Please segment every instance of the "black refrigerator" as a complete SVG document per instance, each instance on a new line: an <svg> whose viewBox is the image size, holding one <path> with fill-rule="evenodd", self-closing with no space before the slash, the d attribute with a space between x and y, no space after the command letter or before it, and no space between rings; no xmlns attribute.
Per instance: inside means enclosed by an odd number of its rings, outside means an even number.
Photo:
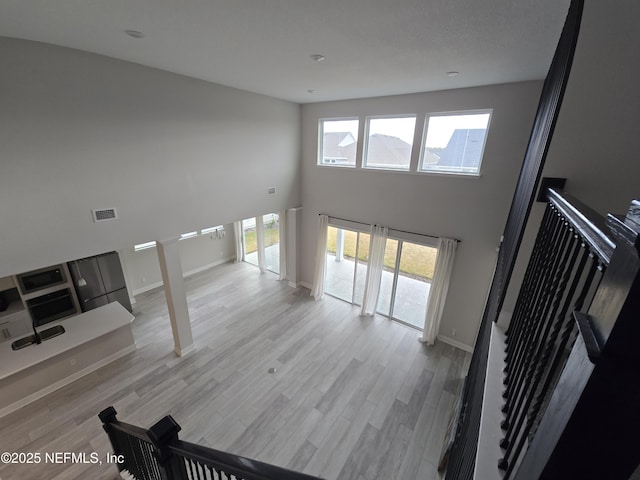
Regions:
<svg viewBox="0 0 640 480"><path fill-rule="evenodd" d="M68 265L79 300L81 309L84 312L112 302L117 301L131 312L132 309L119 257L117 252L111 252L67 263Z"/></svg>

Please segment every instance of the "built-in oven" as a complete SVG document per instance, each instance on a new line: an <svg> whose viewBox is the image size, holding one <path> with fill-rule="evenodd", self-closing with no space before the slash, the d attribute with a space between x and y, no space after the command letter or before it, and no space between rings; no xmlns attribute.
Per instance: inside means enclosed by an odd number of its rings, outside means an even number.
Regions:
<svg viewBox="0 0 640 480"><path fill-rule="evenodd" d="M22 294L27 294L53 286L65 283L67 280L62 265L58 265L49 267L17 275L16 278Z"/></svg>
<svg viewBox="0 0 640 480"><path fill-rule="evenodd" d="M26 301L27 307L30 313L35 327L39 326L73 314L77 312L73 299L72 294L69 288L64 288L51 293L36 297Z"/></svg>

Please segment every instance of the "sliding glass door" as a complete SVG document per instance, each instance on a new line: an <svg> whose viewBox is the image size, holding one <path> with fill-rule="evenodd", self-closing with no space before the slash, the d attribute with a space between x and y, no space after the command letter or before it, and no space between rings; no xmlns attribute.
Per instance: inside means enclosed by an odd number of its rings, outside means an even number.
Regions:
<svg viewBox="0 0 640 480"><path fill-rule="evenodd" d="M279 238L280 234L279 229L279 215L276 213L271 213L269 214L263 215L263 227L265 258L265 268L270 271L277 274L279 273L280 265L280 249Z"/></svg>
<svg viewBox="0 0 640 480"><path fill-rule="evenodd" d="M429 294L437 252L436 248L395 238L388 238L386 242L382 276L376 311L380 314L419 329L423 328ZM370 234L331 226L328 230L327 255L327 272L325 286L326 293L356 305L362 304L365 287L366 275L369 259L369 250Z"/></svg>
<svg viewBox="0 0 640 480"><path fill-rule="evenodd" d="M394 272L394 288L392 293L390 317L418 328L423 329L429 294L437 252L436 248L404 241L399 241L399 245L396 268Z"/></svg>
<svg viewBox="0 0 640 480"><path fill-rule="evenodd" d="M361 304L364 292L364 285L368 259L370 234L329 226L327 244L327 273L325 285L325 293L357 305Z"/></svg>
<svg viewBox="0 0 640 480"><path fill-rule="evenodd" d="M242 237L244 252L244 260L249 263L278 274L280 269L280 229L279 214L275 213L271 213L256 217L250 218L242 220ZM264 265L260 266L260 245L264 254Z"/></svg>
<svg viewBox="0 0 640 480"><path fill-rule="evenodd" d="M252 264L258 266L257 240L256 217L246 219L242 220L242 237L244 253L244 261Z"/></svg>

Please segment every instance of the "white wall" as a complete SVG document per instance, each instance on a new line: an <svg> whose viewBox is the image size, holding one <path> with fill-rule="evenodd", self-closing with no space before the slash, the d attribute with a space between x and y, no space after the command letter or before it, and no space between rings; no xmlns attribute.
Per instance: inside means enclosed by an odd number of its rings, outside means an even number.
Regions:
<svg viewBox="0 0 640 480"><path fill-rule="evenodd" d="M195 273L235 258L235 250L233 224L224 225L225 233L224 238L216 238L215 234L206 234L180 240L178 244L183 273L188 274ZM132 247L123 249L120 253L125 272L130 295L135 295L162 285L162 277L156 248L150 248L135 252Z"/></svg>
<svg viewBox="0 0 640 480"><path fill-rule="evenodd" d="M185 232L300 205L299 184L300 105L213 84L93 54L40 43L0 37L2 103L0 113L0 277L106 251L127 248L137 243L172 237ZM116 207L119 220L93 224L90 209ZM276 195L267 195L267 187L277 186Z"/></svg>
<svg viewBox="0 0 640 480"><path fill-rule="evenodd" d="M637 56L640 49L640 30L636 24L640 14L640 1L626 0L614 4L603 2L585 2L579 38L567 88L542 176L567 178L565 190L603 215L608 213L625 214L632 198L640 198L640 90L638 86L640 67ZM521 250L503 308L507 312L513 311L518 291L544 209L544 204L534 204Z"/></svg>
<svg viewBox="0 0 640 480"><path fill-rule="evenodd" d="M454 340L468 346L473 344L495 263L497 246L503 229L531 128L542 82L525 82L512 84L389 97L302 105L302 181L301 186L303 211L301 272L301 280L310 284L313 276L317 214L323 213L352 220L385 225L396 229L461 239L441 328L441 335L452 338L454 328L457 333ZM480 178L454 176L402 173L317 166L318 118L415 113L469 110L493 108L493 113Z"/></svg>

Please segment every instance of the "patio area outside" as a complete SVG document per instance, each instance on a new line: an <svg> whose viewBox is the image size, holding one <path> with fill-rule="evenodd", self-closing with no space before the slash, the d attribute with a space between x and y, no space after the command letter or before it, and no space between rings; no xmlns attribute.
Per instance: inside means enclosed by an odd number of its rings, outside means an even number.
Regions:
<svg viewBox="0 0 640 480"><path fill-rule="evenodd" d="M428 297L431 284L430 280L420 280L401 272L398 276L395 300L393 308L392 317L417 328L423 329ZM353 293L355 261L345 257L340 261L336 261L335 254L327 253L327 271L325 287L325 293L346 301L351 302ZM377 309L378 313L389 316L394 272L384 269L382 275L380 294ZM357 271L354 303L358 305L362 302L364 283L366 276L366 263L359 262Z"/></svg>

